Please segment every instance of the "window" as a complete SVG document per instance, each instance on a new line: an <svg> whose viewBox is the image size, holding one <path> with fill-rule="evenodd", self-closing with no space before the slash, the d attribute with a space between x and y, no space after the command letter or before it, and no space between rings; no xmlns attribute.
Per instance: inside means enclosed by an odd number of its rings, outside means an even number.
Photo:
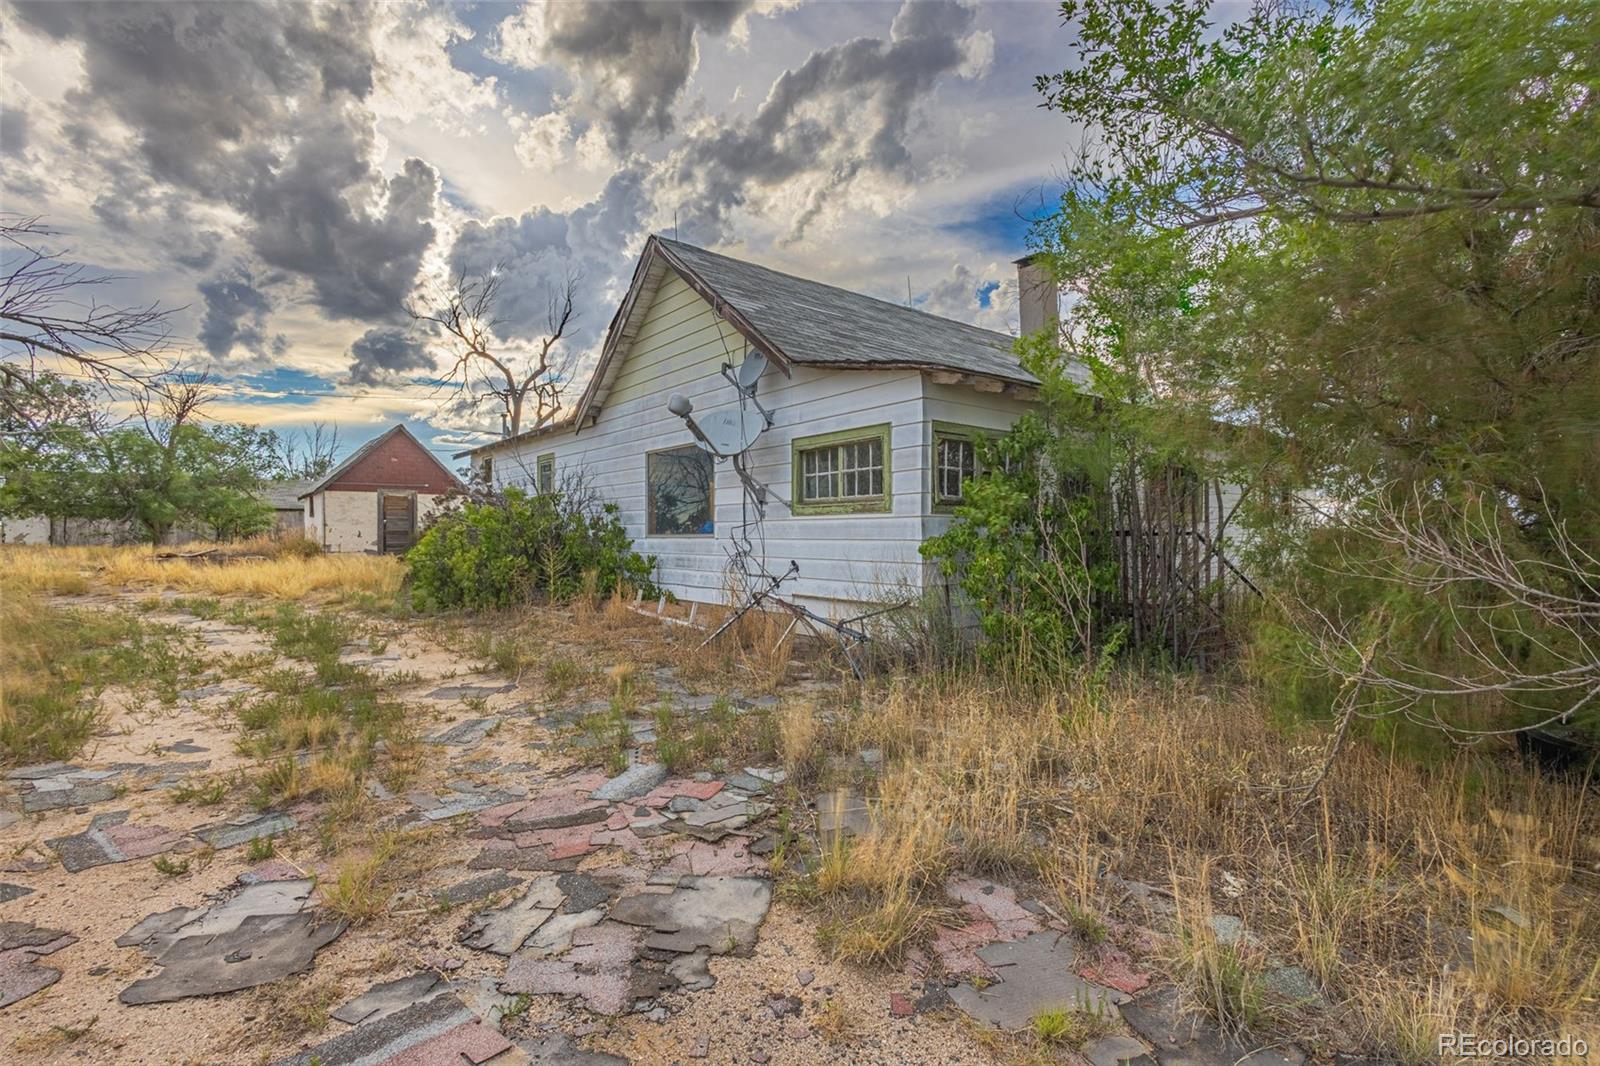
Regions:
<svg viewBox="0 0 1600 1066"><path fill-rule="evenodd" d="M493 487L493 456L484 457L481 467L481 475L484 485L488 487Z"/></svg>
<svg viewBox="0 0 1600 1066"><path fill-rule="evenodd" d="M954 507L964 500L964 482L976 476L978 469L975 437L978 432L972 428L935 423L933 431L933 502L936 507Z"/></svg>
<svg viewBox="0 0 1600 1066"><path fill-rule="evenodd" d="M308 516L315 518L315 495L313 495L308 497Z"/></svg>
<svg viewBox="0 0 1600 1066"><path fill-rule="evenodd" d="M710 535L714 533L713 491L714 469L712 456L695 445L647 453L648 531L649 535Z"/></svg>
<svg viewBox="0 0 1600 1066"><path fill-rule="evenodd" d="M547 494L555 491L555 457L553 453L547 453L538 457L537 462L537 491L541 494Z"/></svg>
<svg viewBox="0 0 1600 1066"><path fill-rule="evenodd" d="M891 499L890 426L885 424L818 436L795 439L793 446L793 511L797 514L815 514L881 512L890 510Z"/></svg>

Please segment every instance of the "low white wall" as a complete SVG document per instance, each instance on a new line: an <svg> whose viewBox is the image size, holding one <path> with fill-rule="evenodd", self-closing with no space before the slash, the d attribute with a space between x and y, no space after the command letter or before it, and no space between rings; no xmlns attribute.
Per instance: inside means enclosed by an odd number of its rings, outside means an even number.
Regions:
<svg viewBox="0 0 1600 1066"><path fill-rule="evenodd" d="M307 516L308 534L331 552L376 552L380 550L379 535L378 493L374 491L346 491L332 490L315 494L315 517ZM419 536L429 516L441 505L444 497L439 494L419 494L417 498L417 532Z"/></svg>
<svg viewBox="0 0 1600 1066"><path fill-rule="evenodd" d="M0 543L15 544L47 544L50 540L51 523L44 515L13 518L0 518Z"/></svg>

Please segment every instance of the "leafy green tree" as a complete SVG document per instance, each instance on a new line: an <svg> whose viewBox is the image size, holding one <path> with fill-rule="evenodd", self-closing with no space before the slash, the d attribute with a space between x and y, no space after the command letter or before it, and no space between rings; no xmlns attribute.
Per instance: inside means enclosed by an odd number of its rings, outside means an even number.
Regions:
<svg viewBox="0 0 1600 1066"><path fill-rule="evenodd" d="M1327 630L1368 636L1342 645L1345 657L1382 643L1392 656L1392 674L1432 672L1470 681L1460 650L1489 647L1536 675L1584 652L1596 624L1559 634L1480 579L1421 566L1400 536L1376 536L1370 516L1404 514L1412 525L1444 529L1469 512L1509 557L1539 562L1571 549L1600 555L1600 98L1600 6L1583 2L1266 4L1224 26L1205 4L1067 0L1062 15L1074 32L1070 66L1037 82L1046 103L1094 131L1097 139L1075 164L1058 212L1036 234L1055 273L1074 295L1056 360L1098 366L1144 406L1161 436L1228 463L1232 480L1248 485L1256 569L1295 605L1277 634L1283 646L1326 646ZM1526 720L1595 703L1597 692L1471 700L1473 712ZM1595 602L1594 570L1543 569L1550 593ZM1327 678L1325 656L1298 661ZM1460 583L1451 596L1439 596L1436 582ZM1325 686L1311 701L1324 706L1335 694ZM1436 700L1417 716L1437 720Z"/></svg>
<svg viewBox="0 0 1600 1066"><path fill-rule="evenodd" d="M271 526L272 508L258 497L264 481L278 469L273 436L249 425L201 424L198 415L209 394L209 383L202 377L169 381L159 391L159 403L141 403L139 420L109 428L91 402L75 416L42 423L39 431L0 440L0 470L6 481L0 489L0 510L7 514L128 521L150 541L159 542L176 527L193 526L217 539L231 539L265 531ZM56 395L68 386L46 380L31 387L33 397ZM81 397L67 388L58 412L70 415Z"/></svg>

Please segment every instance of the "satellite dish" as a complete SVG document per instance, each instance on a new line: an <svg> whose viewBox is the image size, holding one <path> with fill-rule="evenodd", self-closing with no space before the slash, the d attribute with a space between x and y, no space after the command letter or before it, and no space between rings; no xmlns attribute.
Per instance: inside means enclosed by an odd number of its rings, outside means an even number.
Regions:
<svg viewBox="0 0 1600 1066"><path fill-rule="evenodd" d="M731 457L747 450L767 427L765 419L758 413L737 407L718 411L699 420L700 437L699 446L713 455L724 458Z"/></svg>
<svg viewBox="0 0 1600 1066"><path fill-rule="evenodd" d="M760 377L767 367L768 363L767 358L759 350L751 349L746 355L736 373L736 384L743 391L749 392L753 391Z"/></svg>

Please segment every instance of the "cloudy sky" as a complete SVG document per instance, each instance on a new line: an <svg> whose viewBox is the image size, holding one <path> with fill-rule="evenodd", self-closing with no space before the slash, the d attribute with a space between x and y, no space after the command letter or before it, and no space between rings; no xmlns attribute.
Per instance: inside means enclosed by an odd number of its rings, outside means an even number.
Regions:
<svg viewBox="0 0 1600 1066"><path fill-rule="evenodd" d="M431 385L441 352L413 328L402 307L453 274L503 264L500 334L512 352L542 335L550 284L580 274L575 353L593 356L647 234L656 232L901 302L1002 330L1016 330L1013 267L1031 214L1052 196L1077 133L1062 117L1038 109L1033 77L1064 65L1067 41L1054 4L1023 2L686 3L270 4L0 3L0 210L42 215L77 259L119 274L118 297L176 307L175 332L194 362L210 364L227 390L210 414L287 429L316 420L337 422L348 446L403 418L441 453L484 440L499 416L445 405Z"/></svg>

